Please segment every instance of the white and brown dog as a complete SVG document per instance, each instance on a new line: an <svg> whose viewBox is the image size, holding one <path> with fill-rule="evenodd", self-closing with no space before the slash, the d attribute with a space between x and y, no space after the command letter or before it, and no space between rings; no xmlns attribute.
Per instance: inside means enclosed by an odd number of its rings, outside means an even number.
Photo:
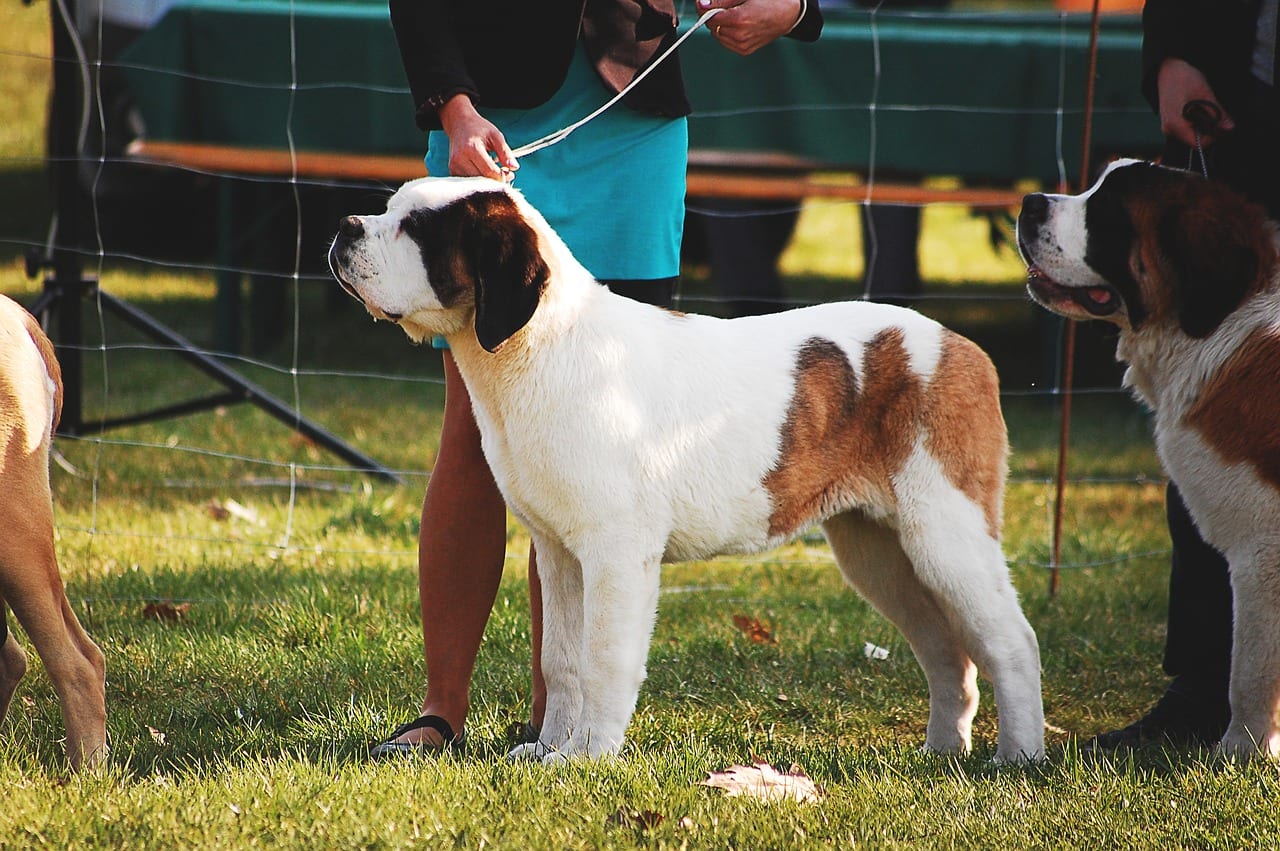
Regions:
<svg viewBox="0 0 1280 851"><path fill-rule="evenodd" d="M1230 682L1231 723L1218 747L1224 754L1280 756L1280 275L1277 228L1261 208L1199 175L1132 160L1114 162L1090 190L1075 196L1033 194L1025 197L1018 222L1018 244L1029 269L1028 288L1035 300L1052 311L1076 319L1104 319L1120 327L1117 357L1128 365L1125 382L1153 411L1156 449L1167 473L1176 483L1202 536L1228 558L1234 597L1234 640Z"/></svg>
<svg viewBox="0 0 1280 851"><path fill-rule="evenodd" d="M67 756L74 769L100 763L107 753L104 666L103 654L84 631L66 599L55 554L53 515L49 474L49 451L62 403L61 373L52 345L34 318L12 299L0 295L0 531L0 664L0 721L4 717L17 686L27 669L26 656L5 622L4 606L12 608L44 663L48 675L60 699L67 736Z"/></svg>
<svg viewBox="0 0 1280 851"><path fill-rule="evenodd" d="M950 754L969 750L979 670L993 682L999 715L997 761L1024 761L1043 756L1043 724L1038 647L1010 580L1000 541L1008 445L993 365L977 346L913 311L869 303L834 304L736 320L677 314L616 295L590 277L537 211L510 187L487 179L428 178L406 184L390 199L385 214L344 219L329 254L333 274L376 317L398 322L412 340L444 334L470 393L487 458L507 504L528 529L537 549L546 611L542 665L549 693L541 741L512 753L554 760L617 752L636 705L658 602L660 563L763 550L821 523L846 579L903 631L927 676L931 698L925 748Z"/></svg>

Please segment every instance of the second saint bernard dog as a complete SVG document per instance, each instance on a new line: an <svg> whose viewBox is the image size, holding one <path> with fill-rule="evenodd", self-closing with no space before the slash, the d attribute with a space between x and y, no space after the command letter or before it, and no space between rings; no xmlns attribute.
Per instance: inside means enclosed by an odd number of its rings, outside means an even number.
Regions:
<svg viewBox="0 0 1280 851"><path fill-rule="evenodd" d="M1234 599L1234 628L1230 683L1231 722L1217 748L1227 756L1280 756L1280 395L1280 281L1277 228L1261 208L1199 175L1128 159L1112 164L1090 190L1075 196L1032 194L1025 198L1018 222L1018 243L1029 268L1028 287L1033 298L1050 310L1075 319L1104 319L1120 327L1117 357L1127 364L1125 383L1153 410L1156 448L1167 473L1176 483L1202 536L1228 558Z"/></svg>
<svg viewBox="0 0 1280 851"><path fill-rule="evenodd" d="M330 266L340 282L376 318L396 321L413 341L444 334L470 393L486 456L503 495L536 544L544 594L543 668L549 694L540 742L519 747L512 755L553 760L617 753L636 704L658 607L660 563L764 550L821 523L845 578L903 631L927 676L931 700L925 748L945 754L969 750L979 671L993 682L999 722L996 760L1013 763L1043 757L1043 719L1037 639L1019 606L1001 548L1002 503L1007 467L1007 440L993 365L977 346L910 310L868 303L834 304L733 320L675 313L615 295L591 277L538 212L514 188L483 178L425 178L402 186L380 215L346 217L330 250Z"/></svg>

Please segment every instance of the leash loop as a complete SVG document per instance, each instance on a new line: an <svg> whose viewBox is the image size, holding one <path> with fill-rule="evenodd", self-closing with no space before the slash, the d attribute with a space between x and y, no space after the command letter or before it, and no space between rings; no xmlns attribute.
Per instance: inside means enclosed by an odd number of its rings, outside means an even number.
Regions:
<svg viewBox="0 0 1280 851"><path fill-rule="evenodd" d="M1196 99L1186 103L1182 111L1182 116L1191 126L1195 135L1195 152L1189 153L1187 170L1191 171L1195 156L1199 157L1201 171L1205 177L1209 178L1207 163L1201 138L1210 134L1217 129L1223 114L1221 108L1214 102L1203 99Z"/></svg>
<svg viewBox="0 0 1280 851"><path fill-rule="evenodd" d="M724 9L717 7L708 10L683 34L625 87L608 101L587 116L559 130L514 149L512 153L515 157L519 158L557 143L568 137L575 130L589 122L614 105L626 95L655 68L671 54L695 31L706 24L710 19Z"/></svg>

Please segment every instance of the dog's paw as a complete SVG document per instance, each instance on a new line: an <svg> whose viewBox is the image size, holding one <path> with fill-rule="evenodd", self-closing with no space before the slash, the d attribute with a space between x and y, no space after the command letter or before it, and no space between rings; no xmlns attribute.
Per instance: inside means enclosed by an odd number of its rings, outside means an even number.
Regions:
<svg viewBox="0 0 1280 851"><path fill-rule="evenodd" d="M512 749L507 755L507 760L512 761L540 762L544 765L551 766L567 763L573 758L573 752L553 747L543 742L538 742L523 744Z"/></svg>
<svg viewBox="0 0 1280 851"><path fill-rule="evenodd" d="M1275 734L1264 736L1259 739L1254 737L1244 725L1240 725L1233 721L1229 726L1223 738L1214 748L1215 755L1231 761L1240 762L1261 758L1276 759L1280 756L1280 735Z"/></svg>
<svg viewBox="0 0 1280 851"><path fill-rule="evenodd" d="M1044 750L1042 749L1025 751L1021 750L1008 753L997 752L992 759L992 764L998 767L1008 766L1021 767L1026 767L1044 764L1047 760Z"/></svg>
<svg viewBox="0 0 1280 851"><path fill-rule="evenodd" d="M572 756L560 750L551 750L542 757L541 761L544 766L555 766L567 764L572 760Z"/></svg>
<svg viewBox="0 0 1280 851"><path fill-rule="evenodd" d="M1213 754L1219 758L1234 762L1243 762L1257 757L1259 752L1256 746L1250 741L1237 741L1229 742L1225 739L1214 745Z"/></svg>
<svg viewBox="0 0 1280 851"><path fill-rule="evenodd" d="M507 761L523 761L534 762L543 760L546 756L555 751L540 741L521 744L513 748L506 756Z"/></svg>
<svg viewBox="0 0 1280 851"><path fill-rule="evenodd" d="M921 754L939 758L962 757L968 755L972 750L967 742L939 744L927 741L918 749Z"/></svg>

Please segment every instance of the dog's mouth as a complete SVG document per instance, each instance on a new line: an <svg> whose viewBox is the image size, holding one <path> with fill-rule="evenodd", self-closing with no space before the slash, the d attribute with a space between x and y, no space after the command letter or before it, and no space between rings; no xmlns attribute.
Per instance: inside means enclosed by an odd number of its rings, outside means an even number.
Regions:
<svg viewBox="0 0 1280 851"><path fill-rule="evenodd" d="M355 288L344 276L344 270L340 248L341 239L335 239L331 245L327 259L330 272L345 292L363 304L364 300Z"/></svg>
<svg viewBox="0 0 1280 851"><path fill-rule="evenodd" d="M336 240L329 251L328 261L331 273L345 292L360 302L375 319L384 319L394 322L398 322L403 318L403 314L385 311L373 305L364 298L354 285L344 274L344 270L339 251L339 245Z"/></svg>
<svg viewBox="0 0 1280 851"><path fill-rule="evenodd" d="M335 278L345 292L357 300L364 304L364 300L352 284L347 281L340 273L337 268L331 269Z"/></svg>
<svg viewBox="0 0 1280 851"><path fill-rule="evenodd" d="M1109 285L1081 286L1066 286L1058 283L1037 266L1033 264L1028 266L1027 287L1032 296L1047 308L1061 312L1074 313L1073 306L1096 318L1104 318L1119 312L1123 304L1119 293Z"/></svg>

